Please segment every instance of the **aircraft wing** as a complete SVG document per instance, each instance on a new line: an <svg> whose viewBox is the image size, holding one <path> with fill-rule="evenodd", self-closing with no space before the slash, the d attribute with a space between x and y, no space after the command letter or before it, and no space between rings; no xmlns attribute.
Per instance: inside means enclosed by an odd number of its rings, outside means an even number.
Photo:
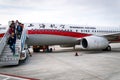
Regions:
<svg viewBox="0 0 120 80"><path fill-rule="evenodd" d="M111 33L109 34L105 34L102 36L108 39L108 41L113 42L120 42L120 33Z"/></svg>
<svg viewBox="0 0 120 80"><path fill-rule="evenodd" d="M111 43L115 42L113 43L118 42L120 42L120 33L112 33L108 34L104 34L99 36L107 38L107 40ZM82 38L77 38L77 42L78 40L80 42ZM97 34L96 36L98 36Z"/></svg>

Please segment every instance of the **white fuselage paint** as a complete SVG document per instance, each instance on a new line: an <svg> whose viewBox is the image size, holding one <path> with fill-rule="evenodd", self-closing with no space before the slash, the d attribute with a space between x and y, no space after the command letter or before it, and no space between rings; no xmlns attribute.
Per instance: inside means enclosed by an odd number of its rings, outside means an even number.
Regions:
<svg viewBox="0 0 120 80"><path fill-rule="evenodd" d="M97 36L101 36L105 34L118 33L120 33L120 27L92 27L84 26L68 25L64 25L63 27L63 24L54 24L55 25L51 27L51 24L43 24L45 25L43 29L43 27L42 22L41 24L39 23L33 23L31 24L25 24L25 26L27 29L28 30L38 30L42 29L47 30L45 29L56 30L71 31L71 32L82 33L89 34ZM77 38L68 36L55 35L47 34L28 34L27 44L30 45L57 45L68 44L66 45L71 44L79 44L78 39L77 41L78 36ZM83 37L78 37L81 38ZM40 26L42 25L42 27ZM60 26L62 25L62 27Z"/></svg>
<svg viewBox="0 0 120 80"><path fill-rule="evenodd" d="M82 33L89 34L97 36L101 36L105 34L118 33L120 33L120 27L94 27L84 26L74 25L54 24L50 24L44 23L46 24L40 23L26 23L24 24L25 28L25 29L30 30L42 30L40 29L45 30L47 29L52 30L60 30L73 32L78 33ZM27 37L28 37L26 41L28 45L54 45L69 44L79 44L78 39L78 38L82 38L84 37L79 37L67 36L61 35L41 34L28 34ZM7 31L8 27L5 29L0 26L1 27L0 30L0 34L5 33Z"/></svg>

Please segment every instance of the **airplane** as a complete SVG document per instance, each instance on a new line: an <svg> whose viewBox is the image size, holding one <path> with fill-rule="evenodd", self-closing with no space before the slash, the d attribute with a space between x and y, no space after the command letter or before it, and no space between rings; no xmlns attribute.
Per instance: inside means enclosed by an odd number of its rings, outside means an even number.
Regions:
<svg viewBox="0 0 120 80"><path fill-rule="evenodd" d="M6 25L2 26L4 25L0 25L0 41L1 39L4 35L6 32L8 28Z"/></svg>
<svg viewBox="0 0 120 80"><path fill-rule="evenodd" d="M120 27L113 27L105 26L101 27L97 26L84 26L80 25L64 24L57 24L41 23L24 23L24 26L27 31L27 35L26 44L29 46L33 46L33 51L36 52L40 51L40 49L43 49L45 51L52 51L51 47L49 50L49 46L52 45L60 45L62 47L74 47L75 49L75 45L81 45L83 49L87 49L94 50L99 49L105 51L111 51L111 46L108 44L113 43L120 42ZM3 33L0 33L0 35L3 35Z"/></svg>

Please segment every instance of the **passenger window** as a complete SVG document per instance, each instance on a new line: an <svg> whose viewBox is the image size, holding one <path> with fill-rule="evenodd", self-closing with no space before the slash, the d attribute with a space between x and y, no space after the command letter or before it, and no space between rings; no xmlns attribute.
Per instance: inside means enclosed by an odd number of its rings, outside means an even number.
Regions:
<svg viewBox="0 0 120 80"><path fill-rule="evenodd" d="M75 31L78 32L78 30Z"/></svg>

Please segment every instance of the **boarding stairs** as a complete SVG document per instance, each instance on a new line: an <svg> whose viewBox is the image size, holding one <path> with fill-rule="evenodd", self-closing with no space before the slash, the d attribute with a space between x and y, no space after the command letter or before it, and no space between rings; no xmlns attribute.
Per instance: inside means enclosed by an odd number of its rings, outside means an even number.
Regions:
<svg viewBox="0 0 120 80"><path fill-rule="evenodd" d="M3 37L0 42L0 66L16 65L18 65L20 60L26 59L22 57L21 56L22 53L23 55L22 51L24 50L24 46L26 38L26 33L25 35L26 31L27 30L23 30L21 37L21 39L16 39L15 50L15 55L12 55L14 54L10 51L12 50L10 49L8 44L7 43L8 39L10 35L9 36L8 30ZM26 57L25 55L24 57Z"/></svg>

